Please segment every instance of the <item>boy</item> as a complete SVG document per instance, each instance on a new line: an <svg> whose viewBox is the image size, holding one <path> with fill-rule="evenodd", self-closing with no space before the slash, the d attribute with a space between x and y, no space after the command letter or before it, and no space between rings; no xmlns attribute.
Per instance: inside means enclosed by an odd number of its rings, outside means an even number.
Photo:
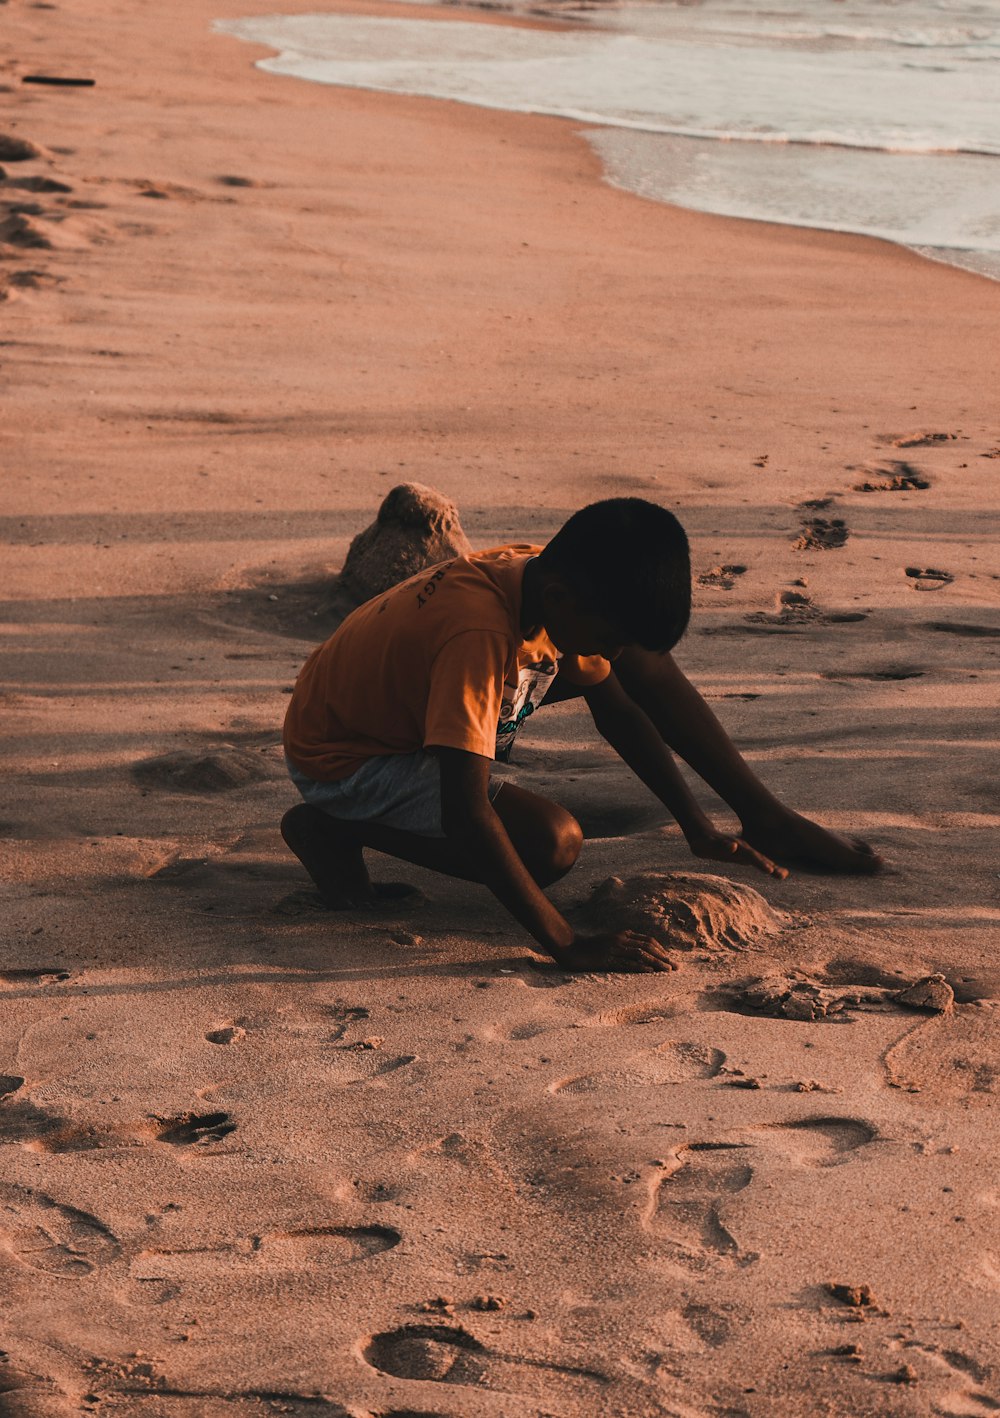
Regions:
<svg viewBox="0 0 1000 1418"><path fill-rule="evenodd" d="M289 770L305 801L285 814L280 830L331 908L356 906L401 888L371 884L362 856L365 847L486 886L563 968L653 971L673 968L669 955L654 939L629 932L579 937L541 890L571 869L582 845L581 827L565 808L489 774L492 758L508 758L519 727L549 693L550 702L583 694L599 732L675 817L696 857L747 864L780 879L788 874L764 853L802 857L841 870L874 870L879 862L867 847L826 831L782 807L754 777L710 711L669 657L690 616L690 563L686 535L671 512L641 499L623 498L594 503L573 515L545 548L514 546L454 559L411 578L360 607L305 663L289 705L283 734ZM665 744L675 747L742 817L743 836L720 833L697 805Z"/></svg>

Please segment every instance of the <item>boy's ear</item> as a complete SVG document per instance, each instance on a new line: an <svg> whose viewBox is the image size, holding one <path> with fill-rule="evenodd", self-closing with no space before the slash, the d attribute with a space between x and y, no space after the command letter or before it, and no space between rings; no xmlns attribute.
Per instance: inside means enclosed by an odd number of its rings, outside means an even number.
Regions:
<svg viewBox="0 0 1000 1418"><path fill-rule="evenodd" d="M568 609L574 609L576 604L576 596L567 583L557 576L553 576L544 585L542 591L542 602L544 610L550 612L563 612Z"/></svg>

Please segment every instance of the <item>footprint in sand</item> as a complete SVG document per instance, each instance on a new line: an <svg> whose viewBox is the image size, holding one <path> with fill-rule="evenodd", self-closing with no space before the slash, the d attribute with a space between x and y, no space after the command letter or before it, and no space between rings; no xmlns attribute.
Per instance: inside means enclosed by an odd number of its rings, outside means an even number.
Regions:
<svg viewBox="0 0 1000 1418"><path fill-rule="evenodd" d="M112 1261L120 1254L120 1245L113 1233L91 1214L57 1202L42 1192L0 1181L0 1231L14 1257L29 1268L65 1278L81 1278Z"/></svg>
<svg viewBox="0 0 1000 1418"><path fill-rule="evenodd" d="M930 568L921 568L909 566L904 569L904 573L914 584L914 589L921 591L931 591L940 589L954 580L953 575L947 571Z"/></svg>
<svg viewBox="0 0 1000 1418"><path fill-rule="evenodd" d="M673 1018L683 1010L673 998L666 998L660 1001L651 1001L641 1004L621 1006L601 1012L583 1021L584 1027L615 1027L644 1025L661 1022Z"/></svg>
<svg viewBox="0 0 1000 1418"><path fill-rule="evenodd" d="M394 1228L380 1225L361 1227L333 1225L300 1228L271 1234L261 1240L261 1252L266 1259L271 1252L278 1257L294 1253L296 1266L320 1264L344 1265L366 1260L398 1246L402 1240L402 1234Z"/></svg>
<svg viewBox="0 0 1000 1418"><path fill-rule="evenodd" d="M244 1286L255 1271L275 1272L292 1269L297 1273L315 1273L329 1267L341 1267L367 1261L398 1246L403 1239L400 1231L388 1226L319 1225L269 1233L262 1236L245 1236L217 1244L146 1248L137 1254L130 1265L130 1279L143 1286L171 1286L173 1299L189 1284L201 1284L204 1276L210 1273L213 1283L230 1281Z"/></svg>
<svg viewBox="0 0 1000 1418"><path fill-rule="evenodd" d="M918 432L910 434L884 437L883 441L891 442L893 446L900 448L921 447L931 447L959 439L959 434L943 432Z"/></svg>
<svg viewBox="0 0 1000 1418"><path fill-rule="evenodd" d="M864 480L853 485L853 490L861 492L925 490L930 487L930 482L920 470L910 463L902 460L889 460L885 462L864 465L858 470L863 474Z"/></svg>
<svg viewBox="0 0 1000 1418"><path fill-rule="evenodd" d="M873 1141L877 1134L868 1124L854 1118L819 1116L748 1129L739 1140L690 1144L676 1151L674 1169L654 1175L650 1189L650 1201L645 1220L646 1228L665 1237L670 1257L691 1269L702 1271L721 1257L744 1265L756 1259L756 1254L743 1252L727 1223L726 1209L731 1198L744 1191L754 1179L753 1151L762 1147L779 1151L800 1166L827 1167L847 1160L853 1152Z"/></svg>
<svg viewBox="0 0 1000 1418"><path fill-rule="evenodd" d="M949 1016L936 1016L907 1031L883 1056L890 1086L926 1094L930 1100L961 1100L967 1105L989 1106L1000 1091L1000 1005L980 1003L962 1007Z"/></svg>
<svg viewBox="0 0 1000 1418"><path fill-rule="evenodd" d="M210 198L196 189L169 182L141 178L134 180L127 185L133 186L141 197L162 200L174 198L190 201L221 200L217 198Z"/></svg>
<svg viewBox="0 0 1000 1418"><path fill-rule="evenodd" d="M841 680L890 681L902 681L921 677L928 672L920 666L903 664L877 667L857 671L841 670L821 671L819 675L820 679L837 681Z"/></svg>
<svg viewBox="0 0 1000 1418"><path fill-rule="evenodd" d="M749 613L743 618L747 624L752 625L780 627L802 625L817 621L825 618L806 592L789 588L778 591L775 596L775 608L773 613L758 611Z"/></svg>
<svg viewBox="0 0 1000 1418"><path fill-rule="evenodd" d="M173 1118L154 1118L157 1125L156 1140L176 1146L205 1146L219 1141L236 1130L237 1125L227 1113L219 1111L204 1114L186 1113Z"/></svg>
<svg viewBox="0 0 1000 1418"><path fill-rule="evenodd" d="M341 1042L352 1025L362 1023L370 1018L370 1012L366 1007L348 1005L339 1001L331 1005L323 1006L323 1013L335 1022L335 1027L328 1040L333 1043Z"/></svg>
<svg viewBox="0 0 1000 1418"><path fill-rule="evenodd" d="M424 1159L455 1161L469 1170L486 1172L492 1176L500 1176L496 1160L488 1145L479 1138L467 1136L459 1132L452 1132L442 1137L436 1138L416 1148L411 1155L411 1159L418 1162Z"/></svg>
<svg viewBox="0 0 1000 1418"><path fill-rule="evenodd" d="M753 1169L741 1154L744 1143L701 1143L683 1147L676 1155L677 1165L673 1171L654 1179L646 1222L648 1229L661 1236L669 1257L693 1270L703 1270L720 1258L736 1261L753 1259L741 1254L739 1245L724 1223L726 1200L748 1188L753 1178Z"/></svg>
<svg viewBox="0 0 1000 1418"><path fill-rule="evenodd" d="M511 1391L528 1398L556 1399L560 1397L596 1401L596 1392L611 1381L600 1371L538 1358L513 1357L487 1347L461 1326L408 1324L372 1335L363 1342L362 1357L374 1369L392 1377L482 1388L494 1391Z"/></svg>
<svg viewBox="0 0 1000 1418"><path fill-rule="evenodd" d="M559 1080L549 1085L547 1092L554 1094L585 1094L620 1089L669 1086L697 1079L713 1078L719 1074L725 1063L726 1056L721 1050L696 1042L668 1040L646 1054L632 1059L621 1069L605 1070Z"/></svg>
<svg viewBox="0 0 1000 1418"><path fill-rule="evenodd" d="M70 972L56 967L36 967L0 970L0 985L14 986L23 985L47 985L64 981L70 978Z"/></svg>
<svg viewBox="0 0 1000 1418"><path fill-rule="evenodd" d="M958 1349L944 1347L910 1338L903 1343L902 1350L911 1360L920 1355L924 1362L918 1366L918 1377L923 1385L933 1385L937 1391L942 1379L950 1385L947 1391L934 1393L932 1411L936 1413L961 1415L965 1418L997 1413L1000 1409L1000 1400L980 1386L990 1379L990 1368Z"/></svg>
<svg viewBox="0 0 1000 1418"><path fill-rule="evenodd" d="M847 1160L850 1154L874 1141L878 1135L874 1128L857 1119L837 1116L819 1116L783 1123L765 1125L757 1131L767 1134L769 1143L773 1143L791 1159L802 1165L818 1167L829 1167Z"/></svg>
<svg viewBox="0 0 1000 1418"><path fill-rule="evenodd" d="M814 518L805 519L802 523L802 529L799 535L792 543L792 548L799 551L836 549L843 546L849 538L849 530L843 519Z"/></svg>
<svg viewBox="0 0 1000 1418"><path fill-rule="evenodd" d="M230 1045L241 1040L246 1037L246 1030L237 1024L231 1023L207 1031L204 1037L206 1041L219 1046Z"/></svg>
<svg viewBox="0 0 1000 1418"><path fill-rule="evenodd" d="M385 1055L381 1053L382 1038L375 1036L368 1039L360 1039L353 1043L340 1044L332 1061L333 1081L344 1087L357 1087L373 1083L409 1067L418 1062L418 1055Z"/></svg>
<svg viewBox="0 0 1000 1418"><path fill-rule="evenodd" d="M708 1348L719 1348L726 1344L732 1336L734 1328L734 1322L731 1316L734 1306L726 1304L713 1305L690 1301L679 1313L682 1321Z"/></svg>
<svg viewBox="0 0 1000 1418"><path fill-rule="evenodd" d="M732 589L737 579L745 573L747 569L746 565L736 564L721 564L697 576L700 585L728 591Z"/></svg>
<svg viewBox="0 0 1000 1418"><path fill-rule="evenodd" d="M871 611L822 611L807 594L787 588L776 593L774 613L752 612L743 616L746 626L763 632L769 628L773 631L787 630L796 634L796 629L813 624L832 624L855 623L866 620Z"/></svg>

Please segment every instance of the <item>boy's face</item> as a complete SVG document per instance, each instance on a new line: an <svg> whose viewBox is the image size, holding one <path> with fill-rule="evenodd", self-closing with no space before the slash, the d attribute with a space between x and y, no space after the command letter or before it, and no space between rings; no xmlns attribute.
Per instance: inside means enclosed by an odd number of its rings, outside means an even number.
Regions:
<svg viewBox="0 0 1000 1418"><path fill-rule="evenodd" d="M563 654L573 654L587 657L599 656L613 661L626 648L627 642L620 628L603 614L583 606L575 592L559 580L553 580L544 589L542 595L544 628L557 649Z"/></svg>

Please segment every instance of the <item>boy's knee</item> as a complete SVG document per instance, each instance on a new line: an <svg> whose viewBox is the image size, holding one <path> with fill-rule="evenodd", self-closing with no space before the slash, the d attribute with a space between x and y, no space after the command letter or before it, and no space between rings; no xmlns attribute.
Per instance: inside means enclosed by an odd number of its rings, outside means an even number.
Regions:
<svg viewBox="0 0 1000 1418"><path fill-rule="evenodd" d="M578 859L584 840L583 831L578 821L569 812L561 812L553 827L553 837L551 853L553 871L561 874L568 872Z"/></svg>

